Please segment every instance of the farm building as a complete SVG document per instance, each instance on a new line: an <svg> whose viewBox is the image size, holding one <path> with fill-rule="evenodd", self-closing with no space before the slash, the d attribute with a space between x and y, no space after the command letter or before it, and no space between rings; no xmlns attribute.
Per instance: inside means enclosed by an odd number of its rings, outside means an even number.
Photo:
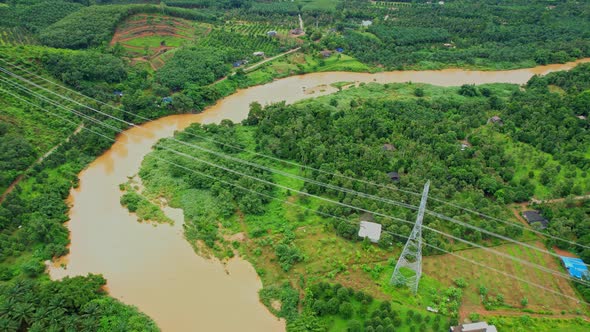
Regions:
<svg viewBox="0 0 590 332"><path fill-rule="evenodd" d="M492 123L496 124L503 125L503 120L498 116L495 116L491 117L488 121L488 123Z"/></svg>
<svg viewBox="0 0 590 332"><path fill-rule="evenodd" d="M248 63L248 61L246 60L240 60L238 61L237 61L232 64L234 68L235 68L239 67Z"/></svg>
<svg viewBox="0 0 590 332"><path fill-rule="evenodd" d="M396 151L396 147L393 144L387 143L383 145L382 148L383 151Z"/></svg>
<svg viewBox="0 0 590 332"><path fill-rule="evenodd" d="M359 233L358 231L358 236L364 238L369 238L370 242L376 243L379 241L381 233L382 225L380 224L368 221L361 221L360 224Z"/></svg>
<svg viewBox="0 0 590 332"><path fill-rule="evenodd" d="M122 97L123 96L123 92L121 91L116 90L116 91L113 92L114 95L118 97Z"/></svg>
<svg viewBox="0 0 590 332"><path fill-rule="evenodd" d="M277 31L272 30L267 32L267 36L272 37L278 36L277 35Z"/></svg>
<svg viewBox="0 0 590 332"><path fill-rule="evenodd" d="M453 327L450 328L449 332L497 332L497 330L495 326L494 325L490 325L489 326L487 322L476 322L478 323L463 324Z"/></svg>
<svg viewBox="0 0 590 332"><path fill-rule="evenodd" d="M571 276L580 279L585 275L588 275L588 269L584 262L580 259L578 258L574 258L570 257L560 256L560 260L561 259L564 266L568 271L570 275Z"/></svg>
<svg viewBox="0 0 590 332"><path fill-rule="evenodd" d="M331 56L332 54L332 52L328 50L323 50L325 51L321 51L320 54L322 56L325 58L327 58Z"/></svg>
<svg viewBox="0 0 590 332"><path fill-rule="evenodd" d="M336 47L336 52L340 53L344 52L344 49L340 47L338 47L337 49Z"/></svg>
<svg viewBox="0 0 590 332"><path fill-rule="evenodd" d="M290 30L290 34L295 35L302 35L304 32L305 31L300 28L295 28L297 29L292 29Z"/></svg>
<svg viewBox="0 0 590 332"><path fill-rule="evenodd" d="M398 172L390 172L386 174L388 175L388 177L393 181L400 181L401 178Z"/></svg>
<svg viewBox="0 0 590 332"><path fill-rule="evenodd" d="M374 23L370 20L363 20L361 23L362 26L364 27L368 27L372 25Z"/></svg>
<svg viewBox="0 0 590 332"><path fill-rule="evenodd" d="M531 210L532 211L527 211L523 212L523 216L531 226L534 223L540 223L541 225L541 229L545 229L548 225L549 221L545 218L537 211Z"/></svg>
<svg viewBox="0 0 590 332"><path fill-rule="evenodd" d="M163 103L172 103L173 100L172 97L163 97L162 100Z"/></svg>
<svg viewBox="0 0 590 332"><path fill-rule="evenodd" d="M261 51L256 51L258 52L254 52L253 55L254 56L264 57L265 53Z"/></svg>

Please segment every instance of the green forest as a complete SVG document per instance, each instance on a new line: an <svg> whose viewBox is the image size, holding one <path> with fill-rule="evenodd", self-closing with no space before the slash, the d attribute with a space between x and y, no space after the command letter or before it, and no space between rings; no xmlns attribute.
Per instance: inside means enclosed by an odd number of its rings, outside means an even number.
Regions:
<svg viewBox="0 0 590 332"><path fill-rule="evenodd" d="M318 327L339 325L309 298L308 289L318 281L347 279L357 265L368 273L347 282L384 277L393 266L386 258L376 271L365 261L389 252L392 241L398 249L406 238L383 235L374 253L357 236L360 211L312 199L308 194L317 195L385 214L412 219L413 212L295 179L286 175L295 174L335 186L361 191L397 201L415 201L415 197L387 188L379 188L317 171L299 169L258 157L257 152L303 164L331 174L349 176L384 184L392 182L386 174L393 170L400 173L399 187L419 192L421 179L432 179L434 196L450 200L486 214L510 218L509 204L529 201L533 196L564 197L586 193L589 189L587 154L588 148L587 121L579 119L575 104L588 81L590 65L582 65L569 72L561 72L531 79L523 92L516 85L498 84L444 88L419 84L371 84L346 89L337 94L289 105L281 103L263 107L253 103L248 118L238 125L226 120L219 125L193 125L173 140L163 140L157 145L156 158L148 156L140 173L149 198L163 195L175 207L182 208L188 221L185 227L186 237L200 253L204 248L195 245L201 241L209 248L204 250L220 257L233 257L235 248L253 263L265 283L279 285L286 282L305 294L304 303L318 319ZM469 214L458 215L454 207L431 203L433 210L508 237L526 240L536 237L522 229ZM582 206L572 217L553 217L553 213L543 213L552 220L548 232L585 244L588 215ZM427 217L425 225L477 243L501 244L485 233ZM347 249L335 253L334 262L313 256L313 244L301 230L311 228L324 239L335 235L334 242ZM424 230L424 241L450 251L462 248L462 243L452 244L446 237ZM409 234L410 225L374 216L385 228L395 234ZM278 189L206 163L219 165L290 188ZM245 244L227 241L228 235L245 230L249 238ZM240 163L237 158L278 169L272 172ZM195 163L171 152L170 148L206 161ZM208 154L195 154L186 143L207 148ZM576 251L580 248L549 240L549 244ZM353 305L353 317L364 317L362 306ZM431 296L423 295L427 305L440 306ZM393 291L380 287L372 296ZM561 88L562 93L549 92L549 85ZM431 255L439 253L426 246L422 251ZM164 163L161 159L172 160L184 168ZM489 122L493 116L501 117L502 123ZM457 309L449 308L447 313L453 318ZM581 88L567 88L574 80ZM383 149L386 144L395 145L395 150ZM294 202L304 208L296 208L284 202ZM587 251L578 251L587 260ZM417 131L413 128L430 128L426 131ZM237 209L244 217L235 215ZM293 320L296 327L300 317Z"/></svg>
<svg viewBox="0 0 590 332"><path fill-rule="evenodd" d="M545 305L532 286L513 296L498 287L454 274L450 279L427 269L417 297L388 283L396 260L411 230L416 211L385 203L390 200L416 205L425 180L432 181L431 196L496 218L491 220L433 199L427 208L474 227L464 226L426 214L423 241L445 250L461 253L474 250L458 238L491 248L506 248L507 242L490 236L488 231L553 250L566 250L590 263L590 219L590 165L590 64L581 64L573 69L534 77L522 86L504 83L442 87L411 82L390 84L342 82L333 85L339 92L295 103L251 104L248 116L242 123L194 124L157 144L144 160L139 176L145 188L142 193L122 182L121 204L141 220L172 223L155 202L164 197L172 207L184 209L184 235L197 254L226 261L237 255L249 261L264 284L259 299L274 315L285 319L289 331L440 331L468 316L469 320L487 319L502 330L585 331L587 307L579 303L569 308L558 302ZM98 274L53 280L47 275L47 263L70 252L68 193L79 186L78 174L109 147L120 130L169 115L200 112L236 91L293 75L337 71L371 72L442 69L503 70L565 63L590 57L590 2L565 0L381 1L355 0L169 0L0 0L0 331L159 331L155 322L139 310L108 295L108 280ZM514 226L523 208L539 210L550 222L546 229ZM375 245L358 237L358 223L368 217L384 226L382 237ZM576 297L590 303L590 287L569 281ZM492 310L480 317L474 312L461 312L462 304L471 301ZM424 245L423 253L428 260L446 256L438 250ZM170 29L176 19L190 26L185 35ZM381 202L353 194L353 190L380 197ZM535 257L549 266L560 264L553 258ZM66 107L55 100L59 94L69 99ZM518 272L524 267L512 262L508 268ZM386 218L385 214L413 222L406 223ZM438 314L424 310L427 306L439 309ZM142 38L151 38L152 50ZM181 168L161 161L172 160ZM232 240L239 232L245 239Z"/></svg>

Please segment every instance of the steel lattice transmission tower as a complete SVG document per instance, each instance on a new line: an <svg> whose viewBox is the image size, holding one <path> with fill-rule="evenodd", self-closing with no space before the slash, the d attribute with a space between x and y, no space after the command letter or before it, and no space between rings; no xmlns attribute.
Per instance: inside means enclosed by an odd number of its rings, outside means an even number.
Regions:
<svg viewBox="0 0 590 332"><path fill-rule="evenodd" d="M415 225L407 241L396 265L390 283L397 285L407 285L416 294L422 271L422 223L425 211L428 194L429 191L430 181L425 184L422 196ZM406 268L415 272L414 276L404 276L402 273L401 268Z"/></svg>

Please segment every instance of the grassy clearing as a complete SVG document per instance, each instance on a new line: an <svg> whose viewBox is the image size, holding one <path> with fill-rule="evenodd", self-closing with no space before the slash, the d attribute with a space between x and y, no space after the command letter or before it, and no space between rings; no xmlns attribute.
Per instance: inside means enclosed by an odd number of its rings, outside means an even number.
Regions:
<svg viewBox="0 0 590 332"><path fill-rule="evenodd" d="M159 68L166 59L160 55L163 49L169 53L187 43L204 36L210 31L211 27L209 24L199 23L193 23L187 20L172 17L159 14L136 14L128 18L119 25L111 41L111 45L120 44L130 57L145 57L155 68Z"/></svg>
<svg viewBox="0 0 590 332"><path fill-rule="evenodd" d="M543 318L531 317L527 315L523 315L519 317L489 317L483 316L482 318L495 325L499 331L511 331L520 332L533 331L556 332L568 331L569 332L586 332L590 327L588 323L580 318L575 319L549 318Z"/></svg>
<svg viewBox="0 0 590 332"><path fill-rule="evenodd" d="M161 46L175 47L179 47L188 41L186 39L170 36L144 36L146 37L141 37L130 40L124 43L126 46L143 47L153 48L157 48Z"/></svg>
<svg viewBox="0 0 590 332"><path fill-rule="evenodd" d="M137 214L138 222L149 221L147 222L165 223L174 224L173 220L166 216L159 206L154 203L146 197L142 195L139 187L140 186L131 181L121 185L121 189L125 191L121 198L121 205L125 206L130 212Z"/></svg>
<svg viewBox="0 0 590 332"><path fill-rule="evenodd" d="M520 313L524 310L533 313L558 316L562 312L573 314L586 311L584 306L573 300L558 295L485 268L470 263L449 255L425 257L423 270L425 274L434 276L445 285L452 285L456 278L462 278L469 284L464 290L462 310L465 314L476 312L486 312L484 306L480 290L481 285L488 289L487 297L491 301L495 300L501 294L504 298L503 304L492 304L487 306L490 316L496 310ZM481 249L469 249L457 253L458 255L542 286L548 289L576 298L577 296L569 281L565 279L556 277L524 264L493 255ZM494 248L499 251L530 262L552 269L565 272L556 258L531 249L511 244L507 244ZM523 298L528 298L528 305L524 309L520 303ZM543 248L542 243L535 243L538 247Z"/></svg>
<svg viewBox="0 0 590 332"><path fill-rule="evenodd" d="M338 4L339 0L300 0L299 3L303 5L302 8L303 11L317 11L315 10L324 11L335 11L336 9L336 5Z"/></svg>
<svg viewBox="0 0 590 332"><path fill-rule="evenodd" d="M541 151L525 143L516 142L506 135L496 132L487 127L482 127L478 133L483 139L492 140L502 147L509 157L515 161L515 170L514 181L529 180L535 187L534 196L538 199L546 199L564 196L560 192L560 184L568 181L573 189L580 194L590 191L590 179L585 171L573 166L565 165L554 159L552 155ZM544 183L543 176L543 172L552 172L548 180Z"/></svg>

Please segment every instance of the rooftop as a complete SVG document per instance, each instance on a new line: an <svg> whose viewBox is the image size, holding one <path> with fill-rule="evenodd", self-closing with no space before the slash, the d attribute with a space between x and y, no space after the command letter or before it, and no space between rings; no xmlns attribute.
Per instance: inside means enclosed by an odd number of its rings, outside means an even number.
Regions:
<svg viewBox="0 0 590 332"><path fill-rule="evenodd" d="M549 222L548 220L541 215L538 211L530 210L531 211L527 211L523 212L523 216L527 221L530 224L537 222L541 224L543 229L547 227Z"/></svg>
<svg viewBox="0 0 590 332"><path fill-rule="evenodd" d="M494 325L490 325L489 326L487 322L475 322L477 323L462 324L458 326L452 327L451 330L453 332L497 332L497 330L495 326Z"/></svg>
<svg viewBox="0 0 590 332"><path fill-rule="evenodd" d="M377 223L366 221L361 221L360 224L359 233L358 231L358 236L364 238L369 238L370 241L375 243L379 241L381 233L382 225Z"/></svg>

